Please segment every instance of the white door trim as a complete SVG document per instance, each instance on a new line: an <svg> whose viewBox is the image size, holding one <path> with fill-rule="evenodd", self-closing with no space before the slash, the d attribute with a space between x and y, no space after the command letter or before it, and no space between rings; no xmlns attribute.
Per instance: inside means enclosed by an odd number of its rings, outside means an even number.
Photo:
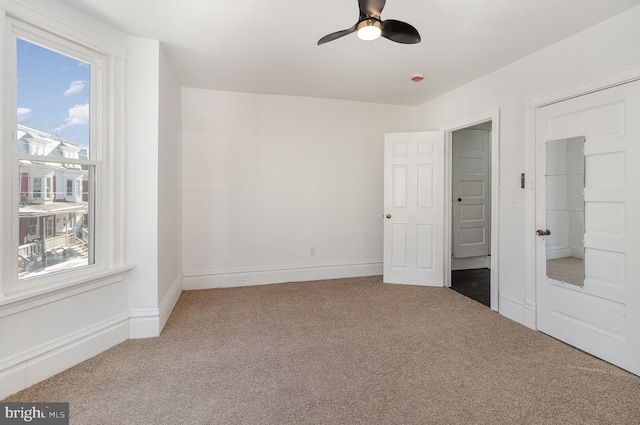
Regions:
<svg viewBox="0 0 640 425"><path fill-rule="evenodd" d="M525 170L526 176L526 221L525 228L526 256L525 299L525 325L533 329L538 329L536 314L537 310L536 297L536 237L535 233L536 225L535 209L536 205L535 195L536 151L536 110L541 107L637 80L640 80L640 63L622 69L586 80L566 87L529 97L525 100L526 114L525 129L526 133L525 148L526 166Z"/></svg>
<svg viewBox="0 0 640 425"><path fill-rule="evenodd" d="M453 131L465 128L488 121L492 121L491 153L491 250L491 309L499 312L499 222L500 180L500 108L495 108L441 126L440 130L445 132L445 199L452 199L452 135ZM451 202L445 202L444 221L444 266L445 286L451 287L451 254L452 250L451 237L451 213Z"/></svg>
<svg viewBox="0 0 640 425"><path fill-rule="evenodd" d="M624 68L558 89L537 95L532 96L526 99L525 107L530 108L537 108L579 96L634 81L640 79L640 63L638 63Z"/></svg>

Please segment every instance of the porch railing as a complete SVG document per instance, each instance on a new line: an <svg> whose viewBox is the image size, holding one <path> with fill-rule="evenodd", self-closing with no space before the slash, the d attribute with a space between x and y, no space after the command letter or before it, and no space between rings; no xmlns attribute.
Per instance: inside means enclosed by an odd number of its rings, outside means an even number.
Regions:
<svg viewBox="0 0 640 425"><path fill-rule="evenodd" d="M42 244L41 240L36 242L30 243L19 246L18 255L22 257L27 258L37 255L40 255L42 251Z"/></svg>
<svg viewBox="0 0 640 425"><path fill-rule="evenodd" d="M66 235L61 235L45 239L45 245L46 251L48 251L59 248L72 246L75 242L75 234L70 234Z"/></svg>

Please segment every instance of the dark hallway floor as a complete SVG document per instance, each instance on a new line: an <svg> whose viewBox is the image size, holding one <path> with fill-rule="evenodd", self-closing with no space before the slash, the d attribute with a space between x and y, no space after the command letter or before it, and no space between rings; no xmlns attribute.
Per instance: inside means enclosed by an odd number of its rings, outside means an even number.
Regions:
<svg viewBox="0 0 640 425"><path fill-rule="evenodd" d="M451 288L452 289L490 308L490 269L483 268L485 269L477 269L452 271Z"/></svg>

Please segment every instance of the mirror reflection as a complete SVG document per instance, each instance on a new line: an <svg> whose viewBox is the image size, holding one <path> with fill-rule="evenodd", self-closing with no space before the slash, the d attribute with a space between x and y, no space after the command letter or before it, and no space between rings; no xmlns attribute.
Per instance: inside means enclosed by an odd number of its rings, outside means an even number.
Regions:
<svg viewBox="0 0 640 425"><path fill-rule="evenodd" d="M547 227L551 233L546 239L547 274L549 278L568 283L582 286L584 282L584 225L585 221L584 194L584 149L585 137L576 137L574 138L549 141L546 147L546 217Z"/></svg>

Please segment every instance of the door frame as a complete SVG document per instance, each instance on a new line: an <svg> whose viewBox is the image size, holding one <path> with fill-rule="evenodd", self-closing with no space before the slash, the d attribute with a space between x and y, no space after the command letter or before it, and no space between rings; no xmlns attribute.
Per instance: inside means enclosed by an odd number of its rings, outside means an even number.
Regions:
<svg viewBox="0 0 640 425"><path fill-rule="evenodd" d="M537 322L537 307L536 292L537 288L536 275L536 237L535 233L536 225L536 140L537 110L542 107L627 83L640 80L640 63L565 87L530 97L525 100L526 116L525 164L526 185L526 210L525 239L526 246L525 307L524 324L533 329L538 329Z"/></svg>
<svg viewBox="0 0 640 425"><path fill-rule="evenodd" d="M490 110L466 117L444 125L439 128L445 133L445 162L444 167L445 181L444 230L444 282L446 287L451 287L452 223L452 206L450 201L452 197L452 135L454 131L470 127L488 121L492 121L491 146L491 245L490 251L491 255L491 280L490 284L491 298L491 310L499 312L499 240L500 164L500 108L495 108Z"/></svg>

